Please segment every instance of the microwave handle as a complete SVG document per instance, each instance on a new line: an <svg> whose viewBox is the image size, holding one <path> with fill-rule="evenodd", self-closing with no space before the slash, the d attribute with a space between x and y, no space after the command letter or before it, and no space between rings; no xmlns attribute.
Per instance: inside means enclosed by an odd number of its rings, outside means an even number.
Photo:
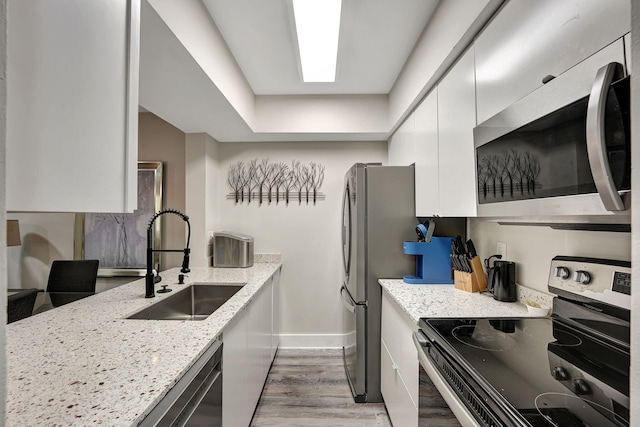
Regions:
<svg viewBox="0 0 640 427"><path fill-rule="evenodd" d="M608 91L617 69L618 64L614 62L608 64L597 71L588 102L586 125L587 147L588 157L596 188L605 207L608 211L620 211L626 209L613 181L606 148L605 131L605 114Z"/></svg>

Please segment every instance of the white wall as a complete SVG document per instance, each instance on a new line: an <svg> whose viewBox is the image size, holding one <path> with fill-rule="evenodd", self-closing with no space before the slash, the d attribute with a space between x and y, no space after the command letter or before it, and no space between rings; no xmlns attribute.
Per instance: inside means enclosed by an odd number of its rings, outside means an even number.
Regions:
<svg viewBox="0 0 640 427"><path fill-rule="evenodd" d="M190 218L191 232L191 250L190 265L196 267L206 267L211 266L210 258L212 254L211 241L210 235L213 231L219 201L217 185L218 175L218 161L219 145L217 141L207 134L186 134L186 191L186 212Z"/></svg>
<svg viewBox="0 0 640 427"><path fill-rule="evenodd" d="M473 240L480 257L484 259L496 253L496 243L499 241L507 244L507 252L506 259L517 263L516 272L516 280L518 284L544 292L548 292L547 287L550 264L552 258L557 255L593 257L627 261L631 261L631 233L625 233L564 230L554 230L545 226L500 225L496 223L484 222L474 219L469 219L469 235Z"/></svg>
<svg viewBox="0 0 640 427"><path fill-rule="evenodd" d="M281 253L283 264L281 279L281 346L337 347L342 345L342 307L339 297L339 290L341 283L341 242L340 227L343 179L348 168L355 162L386 162L387 142L364 143L360 142L284 143L220 143L219 159L220 171L218 182L219 214L215 220L215 231L229 230L245 233L254 236L256 253ZM230 164L265 157L274 162L290 162L294 159L304 162L317 162L326 166L324 183L321 190L327 197L315 205L292 201L288 206L282 202L278 205L263 203L261 207L256 201L236 205L234 200L226 200L226 194L231 192L226 183L226 174Z"/></svg>
<svg viewBox="0 0 640 427"><path fill-rule="evenodd" d="M163 207L176 209L185 212L185 134L175 127L156 116L149 113L141 113L139 117L139 161L163 161ZM186 227L184 222L175 215L163 215L163 236L162 247L166 249L183 249L186 241ZM161 260L161 270L165 270L176 266L180 266L182 262L182 253L163 253Z"/></svg>

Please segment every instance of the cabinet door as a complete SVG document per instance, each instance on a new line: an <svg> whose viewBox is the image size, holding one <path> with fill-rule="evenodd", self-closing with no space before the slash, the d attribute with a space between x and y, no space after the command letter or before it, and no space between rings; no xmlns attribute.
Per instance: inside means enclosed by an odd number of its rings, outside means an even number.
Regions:
<svg viewBox="0 0 640 427"><path fill-rule="evenodd" d="M417 352L412 339L412 334L417 328L385 291L383 291L381 314L381 391L390 417L393 425L405 426L409 427L418 425L419 371Z"/></svg>
<svg viewBox="0 0 640 427"><path fill-rule="evenodd" d="M271 277L263 287L259 302L261 306L261 314L259 342L260 377L259 389L261 394L271 363L272 326L272 301L273 281Z"/></svg>
<svg viewBox="0 0 640 427"><path fill-rule="evenodd" d="M476 125L474 64L474 51L471 47L451 69L438 86L438 99L439 193L439 215L449 217L469 217L476 216L475 165L475 153L473 137L473 130Z"/></svg>
<svg viewBox="0 0 640 427"><path fill-rule="evenodd" d="M439 158L438 135L438 91L436 87L422 102L414 112L415 120L415 201L416 217L437 215L439 211Z"/></svg>
<svg viewBox="0 0 640 427"><path fill-rule="evenodd" d="M609 0L605 1L589 0L563 1L550 0L509 0L476 40L476 65L478 124L483 122L506 107L542 85L542 79L548 75L558 75L580 62L630 31L630 2L626 0Z"/></svg>
<svg viewBox="0 0 640 427"><path fill-rule="evenodd" d="M246 309L242 309L225 329L223 333L223 426L245 426L249 425L255 405L250 406L247 391L247 370L249 360L247 356L247 322Z"/></svg>
<svg viewBox="0 0 640 427"><path fill-rule="evenodd" d="M256 407L268 373L271 361L271 306L272 299L271 292L271 278L258 292L247 308L247 365L246 367L248 376L247 385L249 404L252 409Z"/></svg>
<svg viewBox="0 0 640 427"><path fill-rule="evenodd" d="M7 5L7 137L6 145L7 167L7 210L78 212L131 212L137 205L137 131L138 97L139 0L104 0L96 1L74 0L53 1L45 0L8 0Z"/></svg>
<svg viewBox="0 0 640 427"><path fill-rule="evenodd" d="M280 303L280 269L274 273L272 280L272 331L271 354L270 361L273 361L279 345L280 319L280 309L279 311Z"/></svg>
<svg viewBox="0 0 640 427"><path fill-rule="evenodd" d="M261 323L263 319L262 312L263 307L259 300L263 293L261 289L254 297L247 307L247 334L246 353L247 363L245 367L247 371L247 385L248 403L250 408L255 408L258 402L262 385L261 381L262 373L262 366L260 346L261 344Z"/></svg>
<svg viewBox="0 0 640 427"><path fill-rule="evenodd" d="M413 164L415 161L414 144L414 116L412 113L396 131L389 140L388 151L388 164L400 166L409 165Z"/></svg>

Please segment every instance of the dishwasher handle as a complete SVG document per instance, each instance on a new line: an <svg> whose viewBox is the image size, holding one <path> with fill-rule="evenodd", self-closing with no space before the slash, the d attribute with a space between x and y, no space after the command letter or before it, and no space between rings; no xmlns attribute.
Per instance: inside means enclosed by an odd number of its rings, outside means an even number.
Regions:
<svg viewBox="0 0 640 427"><path fill-rule="evenodd" d="M191 426L188 421L195 414L197 419L203 411L208 411L207 419L207 427L217 427L222 426L222 383L223 379L222 368L223 344L216 339L189 369L156 405L138 425L140 427L176 427Z"/></svg>
<svg viewBox="0 0 640 427"><path fill-rule="evenodd" d="M172 427L185 427L194 413L198 408L216 382L216 381L221 380L222 373L221 366L221 359L218 362L200 385L191 398L185 405L180 413L173 422Z"/></svg>

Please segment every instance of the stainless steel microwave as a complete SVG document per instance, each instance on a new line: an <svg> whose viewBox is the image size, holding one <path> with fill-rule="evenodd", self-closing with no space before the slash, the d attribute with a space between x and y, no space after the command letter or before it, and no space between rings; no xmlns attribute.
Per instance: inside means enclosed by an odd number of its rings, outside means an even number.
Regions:
<svg viewBox="0 0 640 427"><path fill-rule="evenodd" d="M630 78L626 71L623 40L619 40L541 87L475 128L474 139L476 158L477 216L504 222L534 223L611 224L630 224L630 190L631 168L630 135Z"/></svg>

